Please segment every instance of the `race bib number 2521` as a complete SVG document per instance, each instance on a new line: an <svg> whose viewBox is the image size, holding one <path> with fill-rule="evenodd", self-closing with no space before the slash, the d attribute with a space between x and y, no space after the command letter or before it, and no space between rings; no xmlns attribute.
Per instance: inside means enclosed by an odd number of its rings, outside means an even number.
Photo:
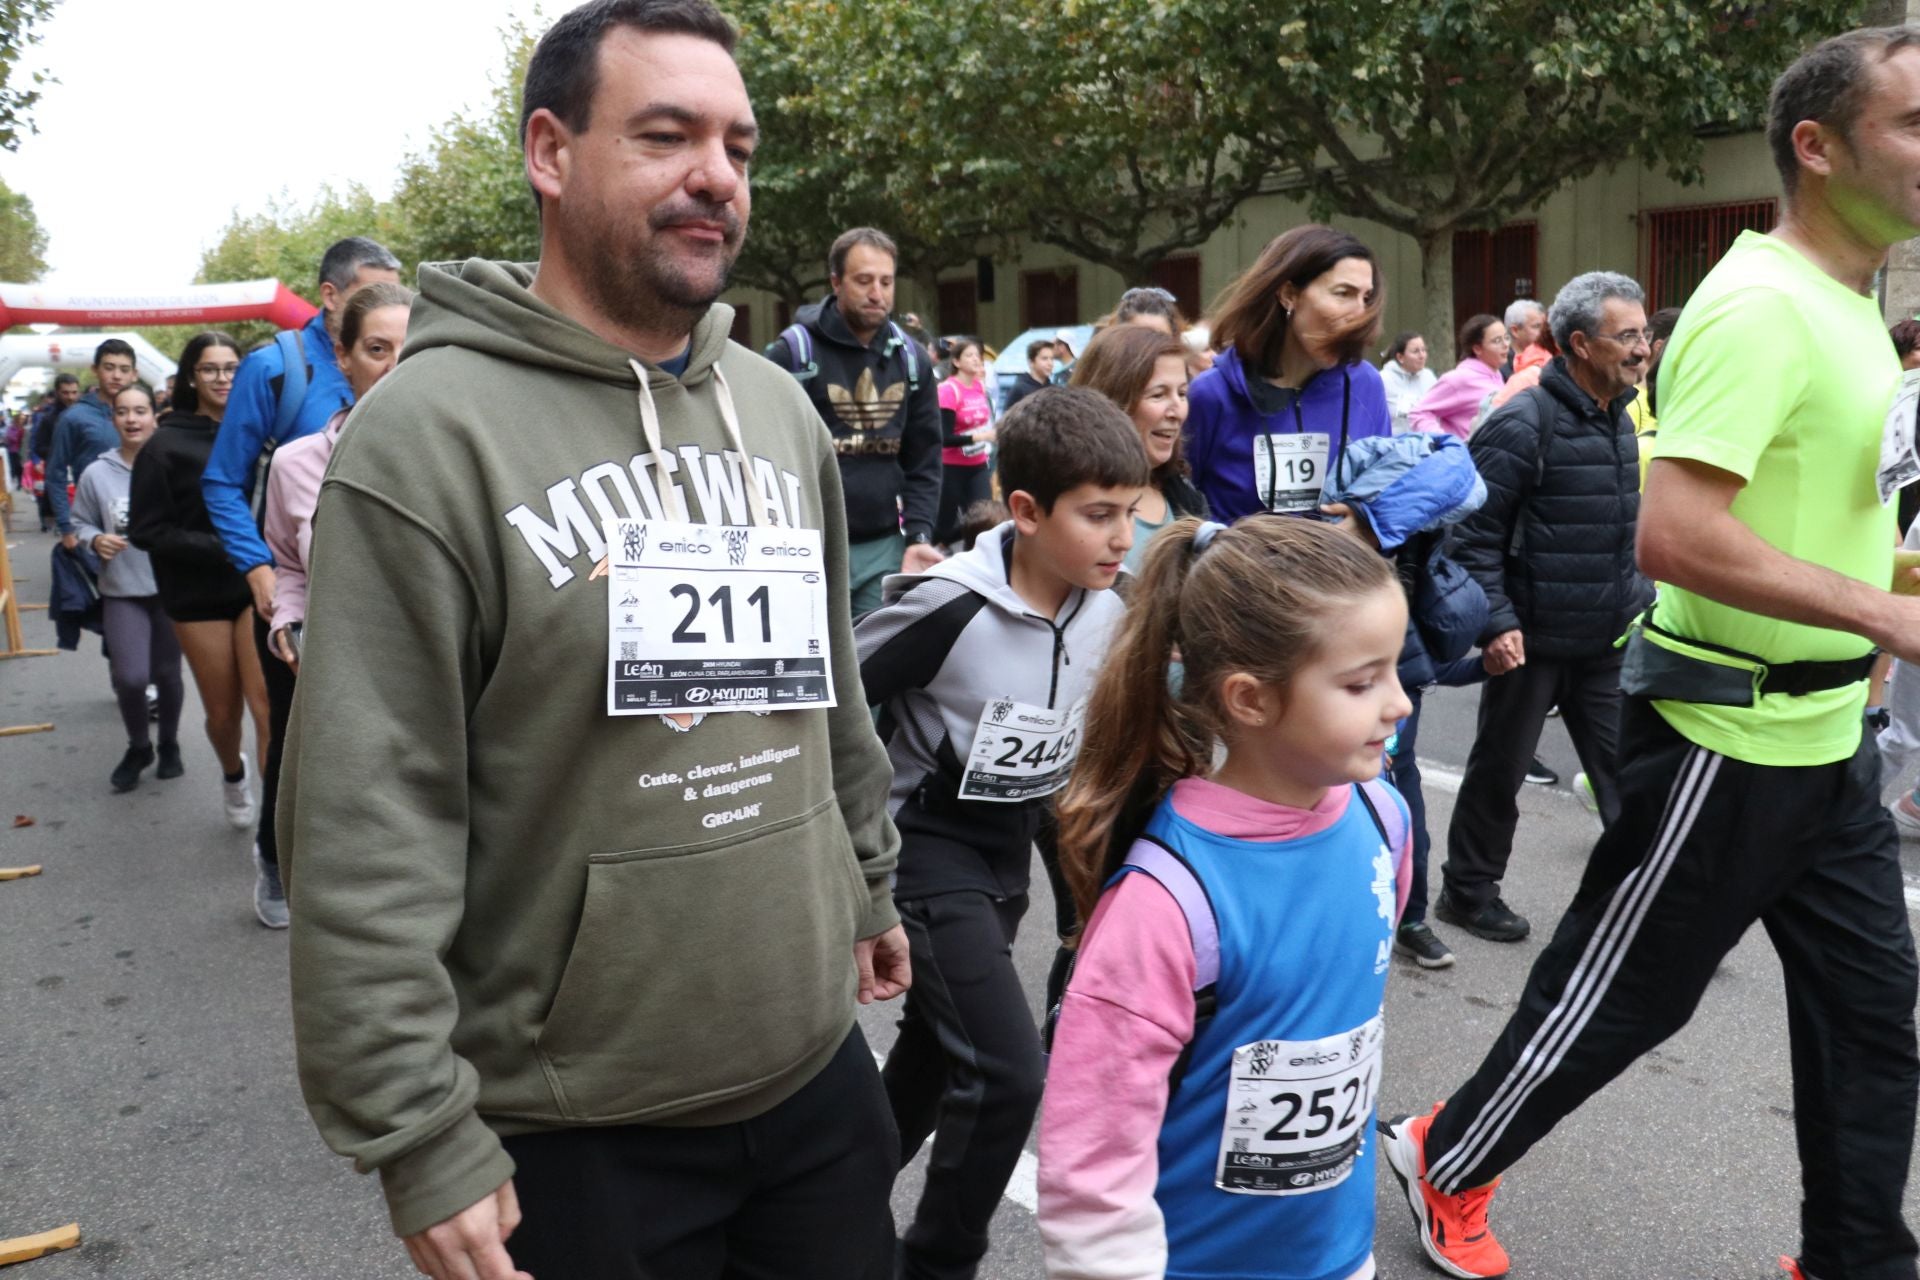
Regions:
<svg viewBox="0 0 1920 1280"><path fill-rule="evenodd" d="M1235 1193L1282 1196L1308 1194L1339 1185L1349 1177L1371 1129L1383 1051L1383 1018L1378 1015L1351 1031L1311 1041L1260 1041L1235 1049L1216 1182L1219 1189Z"/></svg>
<svg viewBox="0 0 1920 1280"><path fill-rule="evenodd" d="M830 707L834 705L822 538L817 529L717 526L615 519L605 523L609 560L608 714L639 715Z"/></svg>

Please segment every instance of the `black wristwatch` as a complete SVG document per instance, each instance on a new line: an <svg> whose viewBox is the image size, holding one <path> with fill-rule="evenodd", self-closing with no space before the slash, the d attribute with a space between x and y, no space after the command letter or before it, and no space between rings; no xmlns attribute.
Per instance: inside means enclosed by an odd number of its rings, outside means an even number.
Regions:
<svg viewBox="0 0 1920 1280"><path fill-rule="evenodd" d="M921 532L908 535L907 539L908 545L932 545L932 539L929 533L924 532Z"/></svg>

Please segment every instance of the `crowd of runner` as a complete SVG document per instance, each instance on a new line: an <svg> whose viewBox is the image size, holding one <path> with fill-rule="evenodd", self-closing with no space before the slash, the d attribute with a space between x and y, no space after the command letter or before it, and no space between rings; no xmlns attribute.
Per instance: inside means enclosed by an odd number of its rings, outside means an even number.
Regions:
<svg viewBox="0 0 1920 1280"><path fill-rule="evenodd" d="M538 267L481 261L422 267L416 297L387 249L356 237L326 251L313 322L250 353L219 331L192 338L169 388L148 387L117 340L7 438L58 542L56 576L98 594L57 616L102 630L127 743L103 788L181 776L182 657L198 688L229 821L255 831L252 910L289 937L301 1085L325 1140L381 1179L397 1235L436 1280L975 1275L995 1209L1037 1122L1040 1232L1053 1278L1373 1276L1376 1152L1401 1185L1427 1257L1460 1278L1508 1273L1487 1214L1501 1177L1565 1116L1687 1021L1721 957L1759 920L1784 966L1803 1187L1802 1280L1915 1280L1916 1241L1900 1216L1920 1078L1900 831L1920 834L1920 792L1882 807L1879 780L1920 747L1920 554L1897 554L1892 497L1917 479L1914 333L1887 333L1870 286L1890 244L1920 233L1920 35L1896 27L1826 41L1779 78L1767 131L1786 197L1775 233L1743 235L1683 308L1652 313L1634 279L1599 270L1461 327L1458 366L1436 378L1419 332L1379 341L1387 281L1371 245L1315 224L1276 236L1194 325L1162 289L1131 288L1083 348L1040 339L1003 395L974 336L933 347L893 317L897 247L881 228L853 227L825 250L831 290L759 354L732 343L721 293L748 229L755 124L726 19L702 0L595 0L559 20L527 67L522 143L542 219ZM1545 719L1564 717L1603 834L1511 1017L1473 1076L1429 1113L1377 1120L1391 959L1455 964L1435 920L1497 942L1531 933L1500 893ZM1435 895L1417 746L1423 690L1484 684ZM1012 956L1036 853L1051 883L1059 948L1038 1027ZM853 1006L900 998L900 1032L877 1072ZM931 1142L923 1191L898 1232L888 1205L895 1174Z"/></svg>

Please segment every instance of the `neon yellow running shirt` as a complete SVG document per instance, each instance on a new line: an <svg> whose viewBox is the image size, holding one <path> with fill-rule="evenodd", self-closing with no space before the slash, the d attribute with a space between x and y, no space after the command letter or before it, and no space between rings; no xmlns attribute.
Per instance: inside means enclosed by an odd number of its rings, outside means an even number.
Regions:
<svg viewBox="0 0 1920 1280"><path fill-rule="evenodd" d="M1693 459L1747 480L1731 507L1733 516L1784 553L1884 589L1892 582L1895 518L1880 502L1874 485L1884 420L1901 371L1875 298L1856 294L1780 239L1746 231L1705 279L1686 305L1662 362L1660 432L1651 444L1654 458ZM1658 700L1654 707L1686 738L1722 755L1762 765L1817 765L1848 758L1859 745L1867 684L1803 695L1765 695L1750 709ZM1762 617L1663 583L1655 617L1669 631L1778 662L1855 659L1873 647L1859 636Z"/></svg>

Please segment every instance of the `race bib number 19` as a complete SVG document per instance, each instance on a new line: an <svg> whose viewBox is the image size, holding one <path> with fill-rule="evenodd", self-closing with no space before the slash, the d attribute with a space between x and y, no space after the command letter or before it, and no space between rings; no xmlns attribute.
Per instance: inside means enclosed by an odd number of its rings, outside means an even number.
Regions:
<svg viewBox="0 0 1920 1280"><path fill-rule="evenodd" d="M1259 499L1270 511L1295 513L1315 510L1319 505L1331 440L1328 434L1321 432L1257 435L1253 443L1256 492Z"/></svg>
<svg viewBox="0 0 1920 1280"><path fill-rule="evenodd" d="M1235 1049L1216 1184L1221 1190L1242 1194L1304 1195L1336 1186L1347 1179L1365 1143L1376 1101L1383 1046L1383 1018L1378 1015L1355 1030L1314 1041L1260 1041Z"/></svg>
<svg viewBox="0 0 1920 1280"><path fill-rule="evenodd" d="M714 526L614 519L604 523L609 559L608 713L614 716L834 707L822 538L818 530L746 526Z"/></svg>

